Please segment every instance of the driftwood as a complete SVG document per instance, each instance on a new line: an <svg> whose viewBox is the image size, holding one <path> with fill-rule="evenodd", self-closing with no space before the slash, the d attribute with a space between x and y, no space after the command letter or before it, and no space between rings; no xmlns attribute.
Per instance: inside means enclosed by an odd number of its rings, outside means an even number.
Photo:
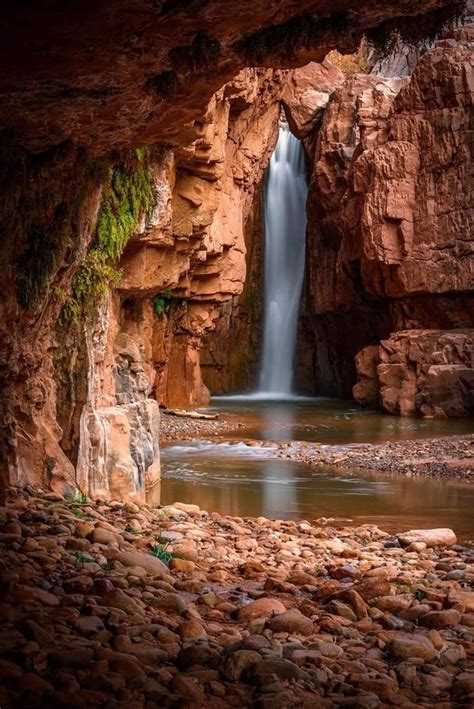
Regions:
<svg viewBox="0 0 474 709"><path fill-rule="evenodd" d="M188 411L181 409L166 409L165 413L172 416L188 418L206 420L214 420L219 418L219 414L215 413L212 414L208 413L202 413L195 411Z"/></svg>

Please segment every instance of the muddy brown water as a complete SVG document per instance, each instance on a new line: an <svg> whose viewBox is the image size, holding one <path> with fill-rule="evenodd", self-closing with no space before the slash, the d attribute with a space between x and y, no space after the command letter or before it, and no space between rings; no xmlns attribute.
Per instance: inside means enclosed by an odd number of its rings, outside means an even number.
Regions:
<svg viewBox="0 0 474 709"><path fill-rule="evenodd" d="M453 528L461 540L474 540L474 486L425 478L409 478L393 475L365 474L349 468L340 474L328 468L314 468L307 464L276 458L274 451L262 445L267 441L295 440L334 445L409 440L474 432L474 420L439 420L401 419L361 409L352 403L326 399L297 400L288 402L268 402L238 399L215 399L209 409L219 411L229 422L245 423L245 429L231 430L225 434L226 440L209 440L179 441L162 448L162 479L159 494L160 504L170 504L176 500L197 504L203 509L236 516L315 520L322 517L337 520L337 524L373 523L390 532L419 527L447 526Z"/></svg>

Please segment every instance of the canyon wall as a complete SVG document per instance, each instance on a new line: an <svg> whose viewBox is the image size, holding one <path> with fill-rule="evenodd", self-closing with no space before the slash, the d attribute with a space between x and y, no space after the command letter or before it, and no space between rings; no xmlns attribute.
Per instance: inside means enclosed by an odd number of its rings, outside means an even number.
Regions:
<svg viewBox="0 0 474 709"><path fill-rule="evenodd" d="M192 143L180 149L156 149L149 152L147 167L153 206L131 234L119 263L120 276L102 308L93 328L86 327L87 396L76 428L63 443L77 460L77 479L81 489L94 496L143 499L159 479L159 404L174 407L193 407L207 404L209 393L201 377L200 354L202 339L214 326L222 305L242 291L245 278L245 248L244 227L254 202L254 190L259 183L275 143L279 114L280 72L248 69L241 72L214 95Z"/></svg>
<svg viewBox="0 0 474 709"><path fill-rule="evenodd" d="M394 331L412 328L464 328L473 326L474 257L470 126L472 119L472 30L465 28L452 38L444 39L420 58L411 77L385 78L374 75L354 75L333 93L311 145L314 155L308 203L308 253L306 286L301 321L300 383L308 390L349 396L358 370L361 381L353 391L360 402L368 401L361 382L367 382L366 369L374 350L368 347L365 356L355 356L365 347L372 346L382 353L400 339ZM434 393L430 405L425 383L418 378L418 397L414 393L409 406L389 403L379 367L380 386L371 377L371 402L378 401L390 413L468 415L472 410L472 394L461 397L463 405L443 407ZM473 365L467 355L458 360L442 360L443 367L451 367L451 382L462 391L472 391L472 377L464 371ZM425 370L430 367L432 346L426 346ZM391 384L401 398L404 378L400 377L400 385ZM406 380L413 378L407 367ZM392 353L392 361L403 362Z"/></svg>
<svg viewBox="0 0 474 709"><path fill-rule="evenodd" d="M253 195L269 157L278 110L272 81L265 83L265 69L249 71L244 89L234 77L248 66L291 68L322 60L329 50L355 51L365 30L384 42L395 26L406 27L410 15L422 16L424 26L439 27L453 11L452 3L436 0L358 3L305 0L273 5L208 1L196 5L157 3L117 1L86 11L77 5L52 2L5 9L0 53L1 119L2 242L0 297L0 383L1 389L0 498L7 482L36 484L71 493L78 484L89 494L141 498L158 475L158 398L193 405L205 401L207 394L200 378L197 352L202 338L216 322L222 301L238 297L245 275L245 242L243 224L252 211ZM247 145L244 139L255 121L260 140Z"/></svg>

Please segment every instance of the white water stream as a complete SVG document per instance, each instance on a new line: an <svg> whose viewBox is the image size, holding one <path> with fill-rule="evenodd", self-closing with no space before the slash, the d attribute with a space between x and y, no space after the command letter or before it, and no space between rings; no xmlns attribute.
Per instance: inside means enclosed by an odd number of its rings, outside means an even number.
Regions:
<svg viewBox="0 0 474 709"><path fill-rule="evenodd" d="M304 276L307 187L303 148L301 144L292 134L286 124L281 124L277 146L271 159L265 193L264 210L265 236L264 267L264 319L263 342L258 393L258 398L289 398L293 390L293 375L299 307Z"/></svg>

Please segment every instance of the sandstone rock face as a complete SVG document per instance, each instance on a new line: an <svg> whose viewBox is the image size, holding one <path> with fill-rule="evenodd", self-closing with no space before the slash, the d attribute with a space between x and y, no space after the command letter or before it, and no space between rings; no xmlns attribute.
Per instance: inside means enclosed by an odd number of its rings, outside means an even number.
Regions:
<svg viewBox="0 0 474 709"><path fill-rule="evenodd" d="M206 336L201 356L201 366L204 379L209 389L214 393L222 393L248 390L255 387L261 340L263 279L263 245L264 241L262 205L264 184L260 184L260 189L255 191L252 205L244 224L244 232L246 255L246 277L241 293L222 305L214 329ZM312 135L319 124L330 95L344 81L345 75L326 58L322 63L312 62L300 68L277 75L281 85L280 101L291 129L296 136L302 139L307 138L308 150L312 150ZM257 144L261 139L261 132L252 130L247 142ZM261 166L268 165L269 153ZM273 135L272 148L277 137Z"/></svg>
<svg viewBox="0 0 474 709"><path fill-rule="evenodd" d="M201 135L190 145L176 152L171 171L154 188L171 196L164 203L162 216L157 215L155 226L132 238L122 260L124 278L119 286L119 295L130 311L130 301L136 301L142 317L129 331L137 346L145 350L147 363L153 372L152 391L159 402L174 407L199 406L207 403L210 394L201 377L200 354L203 338L214 329L223 304L240 296L246 276L245 228L252 214L255 188L260 184L276 140L279 114L278 100L281 92L283 75L279 72L247 69L239 74L213 97L201 129ZM170 311L158 316L143 298L158 297L168 291Z"/></svg>
<svg viewBox="0 0 474 709"><path fill-rule="evenodd" d="M141 0L131 8L125 0L118 1L113 12L99 7L94 14L70 8L59 16L55 7L31 7L6 14L2 52L0 122L2 129L2 217L6 238L2 239L1 336L0 368L2 428L0 447L0 481L33 482L68 493L75 488L77 455L85 472L90 461L103 489L115 485L126 468L125 479L135 481L131 494L157 474L156 419L150 399L187 404L205 403L207 394L199 373L199 351L204 335L214 327L221 303L239 295L245 275L244 223L251 211L255 186L260 181L274 141L280 91L273 69L240 69L251 66L289 68L323 60L329 49L355 50L364 31L401 16L434 11L449 4L443 0L397 1L376 8L372 2L340 3L337 14L326 0L306 0L274 6L212 1L194 8L168 4L153 9ZM57 320L71 293L71 280L93 245L99 210L109 185L110 170L129 150L151 145L149 165L154 205L129 242L121 263L123 281L115 288L93 333L90 325L67 336ZM112 474L113 462L99 453L107 443L104 431L124 445L118 470ZM136 437L146 440L147 453L143 461L135 461ZM123 333L135 341L124 345L132 357L114 348ZM150 301L168 291L165 310ZM308 94L304 110L315 111L314 96ZM124 433L133 417L135 432ZM466 272L460 267L458 282L464 282ZM407 138L401 127L397 141ZM191 383L183 387L183 373Z"/></svg>
<svg viewBox="0 0 474 709"><path fill-rule="evenodd" d="M372 75L356 75L347 79L331 96L317 136L308 203L309 223L309 259L301 325L300 371L306 373L301 382L311 389L311 377L318 388L348 395L355 381L354 357L359 376L353 395L362 403L373 404L379 399L379 390L384 389L383 407L392 413L433 415L442 411L451 416L468 414L472 389L472 359L464 353L451 360L430 361L437 347L427 344L426 365L434 367L430 372L409 373L403 362L383 360L377 350L379 343L398 338L395 330L472 327L472 302L466 294L474 281L474 259L472 247L473 214L469 175L469 125L472 108L472 44L468 30L457 39L442 40L420 59L411 77L385 78ZM386 381L376 385L375 367L382 367L378 375ZM389 402L394 391L405 392ZM408 341L410 336L400 335L400 341ZM454 403L447 392L452 387Z"/></svg>
<svg viewBox="0 0 474 709"><path fill-rule="evenodd" d="M149 399L143 402L97 409L90 414L86 422L88 435L83 442L84 447L89 440L88 457L82 450L78 467L79 483L83 482L91 495L117 499L121 498L144 500L146 488L152 488L159 478L160 471L158 442L159 438L159 406L155 400Z"/></svg>
<svg viewBox="0 0 474 709"><path fill-rule="evenodd" d="M326 57L321 63L312 62L289 73L282 96L282 103L286 110L291 131L300 139L308 137L320 121L327 105L331 94L345 81L345 74Z"/></svg>
<svg viewBox="0 0 474 709"><path fill-rule="evenodd" d="M391 414L434 416L469 416L474 410L474 330L437 331L433 330L408 330L393 333L388 340L383 340L378 347L370 346L361 351L356 358L359 380L353 390L354 398L362 404L380 401L382 408Z"/></svg>
<svg viewBox="0 0 474 709"><path fill-rule="evenodd" d="M112 11L100 7L91 13L70 8L59 14L54 7L29 7L18 13L11 8L5 15L0 81L3 89L0 122L6 129L14 128L22 145L37 151L68 140L97 152L158 142L187 144L194 131L193 122L201 118L212 95L241 69L250 66L291 67L322 60L328 51L336 47L344 51L355 50L364 31L394 18L432 12L450 5L446 0L420 0L415 6L411 0L390 0L379 7L369 0L363 0L356 6L348 0L342 0L336 7L327 0L297 0L289 4L280 0L276 5L244 0L237 7L233 0L212 0L198 7L182 5L162 5L152 8L143 0L133 3L133 11L125 0L120 0ZM63 59L58 67L57 55Z"/></svg>

